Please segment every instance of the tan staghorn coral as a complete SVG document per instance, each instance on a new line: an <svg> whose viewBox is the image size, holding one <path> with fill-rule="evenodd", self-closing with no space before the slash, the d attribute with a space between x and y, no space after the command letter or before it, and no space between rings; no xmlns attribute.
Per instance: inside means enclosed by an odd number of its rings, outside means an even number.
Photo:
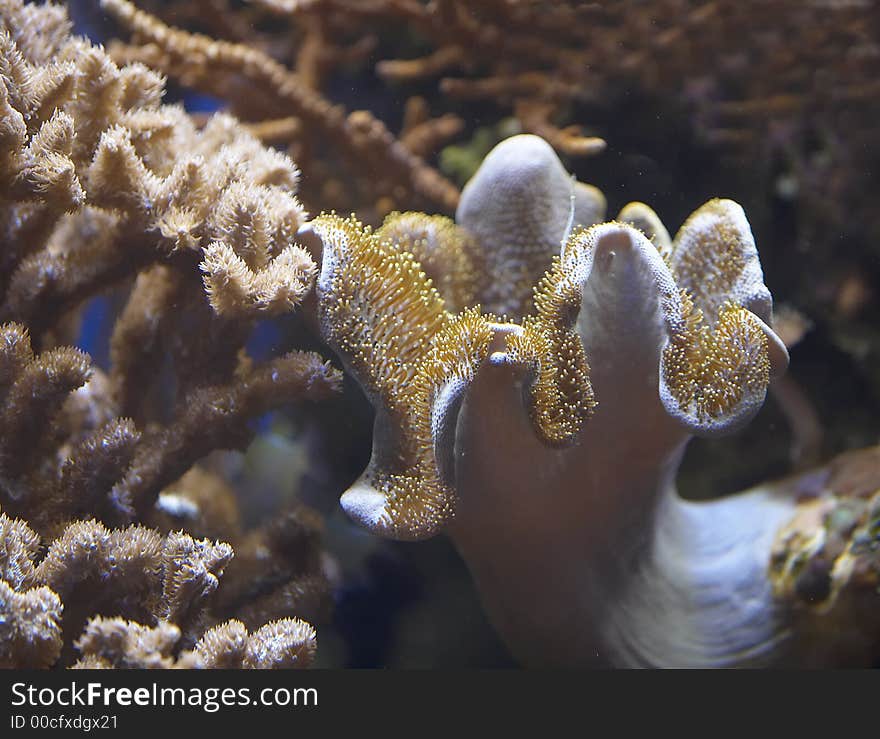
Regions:
<svg viewBox="0 0 880 739"><path fill-rule="evenodd" d="M21 154L3 174L8 185L3 213L7 227L2 315L17 322L4 325L9 401L4 421L6 505L26 504L15 491L47 444L59 446L70 430L62 428L33 444L36 431L59 411L66 394L84 384L90 371L86 355L60 346L29 359L28 328L33 341L57 326L64 312L107 285L131 275L139 276L112 340L114 352L107 423L74 440L62 487L46 496L79 500L82 512L93 504L78 493L90 478L116 483L133 460L128 479L108 498L106 519L120 522L151 505L159 491L214 447L242 443L241 422L281 402L306 395L317 397L336 388L333 372L314 355L295 352L257 367L237 356L255 317L291 312L308 291L316 270L307 253L292 241L304 214L293 193L300 173L287 157L262 147L231 118L217 115L200 131L181 109L161 105L162 81L155 73L139 65L118 68L101 50L69 35L64 12L11 2L4 5L7 120ZM141 434L131 422L112 418L119 412L140 416L133 390L171 352L181 379L176 407L165 427ZM47 156L62 161L82 198L60 201L56 191L31 185L33 162ZM49 78L55 80L54 109L41 114L40 99ZM175 307L187 306L188 321L171 325ZM21 229L33 216L40 223L41 233ZM204 336L203 353L186 333ZM106 459L76 462L98 452ZM45 13L42 25L33 23L34 13Z"/></svg>
<svg viewBox="0 0 880 739"><path fill-rule="evenodd" d="M0 608L3 618L3 625L0 634L0 667L6 669L26 667L31 668L46 668L55 663L62 648L61 631L59 627L62 607L59 597L47 587L33 588L21 593L17 592L4 580L0 580Z"/></svg>
<svg viewBox="0 0 880 739"><path fill-rule="evenodd" d="M431 417L430 445L419 443L442 475L451 516L432 519L433 527L390 518L400 494L383 486L374 471L401 457L400 427L419 442L414 430L377 420L371 467L341 500L350 515L376 532L401 538L425 537L443 526L467 561L491 618L517 657L532 663L709 666L804 664L871 659L852 646L876 647L876 620L870 614L876 559L863 541L873 526L873 507L861 503L850 524L838 528L838 550L863 553L824 570L827 588L859 592L857 607L844 597L831 604L820 658L811 640L822 618L800 618L787 560L801 561L802 536L784 533L814 506L839 507L838 492L821 491L816 502L801 502L788 486L760 488L710 502L686 502L675 492L675 473L691 435L718 435L744 426L762 406L771 379L786 370L789 355L772 328L772 307L751 230L738 204L714 199L692 214L672 240L649 207L633 203L620 214L647 232L619 221L574 229L576 189L557 162L526 136L501 143L465 190L458 224L482 245L513 243L514 249L486 259L507 259L511 267L494 269L490 295L517 295L519 282L543 261L550 268L535 289L534 307L519 325L482 318L490 339L477 345L449 334L471 358L471 370L453 393L436 393L426 413L395 379L395 394L374 391L387 378L412 377L440 348L455 353L439 330L424 330L423 306L439 303L415 265L396 251L393 258L407 267L380 292L356 281L355 255L342 233L384 256L390 249L354 223L321 217L308 228L322 240L323 258L318 293L324 335L346 358L348 336L373 352L346 364L368 391L380 418ZM843 640L832 635L837 619L849 619ZM479 321L473 308L460 315Z"/></svg>
<svg viewBox="0 0 880 739"><path fill-rule="evenodd" d="M234 317L289 312L309 288L314 269L307 255L291 242L304 214L294 194L300 172L286 156L264 148L232 119L219 114L200 131L180 108L161 105L162 79L140 64L118 68L101 49L62 35L67 19L53 11L57 45L51 51L28 34L27 7L10 1L5 11L5 60L11 69L5 78L6 124L11 133L10 150L19 153L3 171L7 245L4 255L3 315L47 327L53 310L67 307L109 282L136 271L146 263L178 254L183 261L201 261L209 296L218 313ZM49 110L39 107L47 77L57 87ZM91 228L102 236L77 250L69 244ZM47 177L61 178L53 185ZM127 240L127 249L116 247Z"/></svg>
<svg viewBox="0 0 880 739"><path fill-rule="evenodd" d="M296 117L301 124L296 131L310 143L304 150L318 149L329 139L340 152L324 149L327 156L342 153L342 164L366 181L373 197L393 197L396 205L433 203L447 210L454 208L459 195L455 186L394 137L381 120L365 110L357 110L346 115L341 106L334 105L303 79L261 51L246 44L236 44L172 28L125 0L102 0L102 6L116 17L145 43L139 53L117 52L117 57L139 58L188 84L220 95L238 97L236 112L253 115L254 110L265 109L267 118ZM246 95L235 96L236 88Z"/></svg>
<svg viewBox="0 0 880 739"><path fill-rule="evenodd" d="M271 622L250 635L240 621L230 620L207 631L191 650L184 651L177 658L173 654L181 632L174 624L163 622L153 628L118 618L109 619L98 617L89 622L83 634L76 642L77 650L83 655L72 667L76 669L301 669L309 666L314 658L316 642L314 629L302 620L286 619Z"/></svg>
<svg viewBox="0 0 880 739"><path fill-rule="evenodd" d="M306 41L321 36L330 39L353 37L363 42L389 25L416 37L424 54L415 58L379 60L374 69L384 80L399 87L411 82L440 78L440 90L445 96L471 99L475 96L491 98L514 112L524 131L542 136L560 151L575 156L595 153L605 148L602 139L585 135L578 125L558 126L566 102L583 94L571 77L577 73L575 51L570 48L589 33L589 25L597 12L593 9L575 9L564 3L491 2L478 5L456 2L428 3L404 2L352 2L348 0L323 0L307 3L279 3L271 0L255 4L290 20L290 40L304 34ZM344 63L345 55L323 45L327 68ZM298 55L297 68L306 67L302 54ZM549 74L554 65L556 74Z"/></svg>
<svg viewBox="0 0 880 739"><path fill-rule="evenodd" d="M322 397L334 391L339 380L324 362L314 355L293 353L254 368L244 368L226 385L202 386L193 390L168 424L141 434L130 420L114 418L93 428L71 427L72 415L61 412L71 392L85 383L89 369L87 356L65 347L32 357L26 331L17 323L0 327L3 342L0 353L7 370L7 384L2 389L6 401L0 445L4 506L18 515L30 516L41 531L53 532L65 522L89 512L115 524L129 520L139 511L148 511L162 488L171 483L211 450L240 444L252 435L245 422L277 404L305 396ZM64 456L56 456L63 443L66 447Z"/></svg>
<svg viewBox="0 0 880 739"><path fill-rule="evenodd" d="M114 482L131 461L141 435L127 419L97 417L82 422L75 411L64 413L64 406L72 401L71 393L86 384L91 371L89 356L71 347L59 347L34 356L27 330L19 323L0 325L0 362L3 368L0 389L4 403L0 440L0 462L4 507L20 515L30 511L35 524L40 530L49 531L66 520L88 512L111 520L123 515L109 493ZM55 458L65 440L68 448L63 456Z"/></svg>
<svg viewBox="0 0 880 739"><path fill-rule="evenodd" d="M39 537L22 522L0 514L4 545L0 586L0 608L4 630L0 644L0 662L5 667L50 667L58 662L71 663L74 647L81 655L74 667L160 668L175 667L305 667L314 659L315 630L301 619L287 618L273 620L249 635L241 621L232 620L204 629L216 619L209 613L222 575L234 553L227 543L196 540L180 531L163 536L140 525L111 531L91 519L70 524L39 559ZM231 652L236 639L241 640L241 652L236 659Z"/></svg>
<svg viewBox="0 0 880 739"><path fill-rule="evenodd" d="M72 665L78 644L86 666L206 666L195 656L183 658L205 631L244 609L241 587L224 595L229 611L216 610L221 574L245 536L233 500L234 493L193 466L214 450L242 448L255 436L252 420L287 403L326 398L338 392L342 375L314 352L282 351L255 363L243 348L257 320L291 314L309 293L317 270L309 254L293 240L306 215L295 194L300 172L289 157L264 147L232 117L221 114L200 125L179 106L163 105L164 79L140 63L118 67L101 48L73 35L63 7L5 0L0 3L0 135L5 139L0 177L0 400L0 528L3 532L0 652L4 666L52 667ZM272 579L251 578L266 600L249 618L248 656L238 666L305 666L314 653L314 633L297 615L327 619L328 588L317 532L294 553L276 548L262 560L275 566ZM74 345L82 305L98 294L110 295L119 315L110 338L110 367L102 371ZM290 594L270 602L268 593L288 587Z"/></svg>
<svg viewBox="0 0 880 739"><path fill-rule="evenodd" d="M250 635L241 621L231 620L207 631L191 651L186 653L179 659L178 664L203 668L230 669L287 669L308 667L314 659L316 647L315 630L305 622L297 619L282 619L267 624Z"/></svg>
<svg viewBox="0 0 880 739"><path fill-rule="evenodd" d="M218 596L217 609L223 613L232 615L251 630L258 629L270 620L292 613L312 623L328 622L332 608L325 556L321 549L324 525L320 517L304 506L281 512L270 522L235 540L236 556L227 568Z"/></svg>
<svg viewBox="0 0 880 739"><path fill-rule="evenodd" d="M877 56L878 29L874 2L781 2L746 6L730 1L695 4L669 0L648 4L622 0L597 4L539 0L468 3L457 0L430 2L321 0L305 3L256 2L244 6L222 1L220 18L207 18L191 3L141 2L166 17L262 48L294 67L314 87L339 70L350 66L371 67L400 95L430 84L439 89L436 98L450 108L463 102L492 100L498 116L513 113L523 131L544 136L558 151L575 156L601 148L600 140L582 135L577 117L585 104L608 109L620 104L618 96L636 94L664 99L668 108L685 108L697 133L717 147L755 155L769 152L792 159L798 179L810 188L813 203L822 199L821 181L864 181L850 159L859 148L846 146L839 135L853 123L866 137L877 87L871 71ZM407 41L377 47L377 38L391 34ZM353 47L366 47L373 52L352 58ZM815 147L814 136L824 139L822 147Z"/></svg>

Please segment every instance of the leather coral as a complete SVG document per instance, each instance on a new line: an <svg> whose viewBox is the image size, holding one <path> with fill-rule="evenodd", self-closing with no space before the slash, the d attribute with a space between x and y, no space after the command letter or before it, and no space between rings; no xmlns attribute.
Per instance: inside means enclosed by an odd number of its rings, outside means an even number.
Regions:
<svg viewBox="0 0 880 739"><path fill-rule="evenodd" d="M373 456L367 471L341 499L352 518L378 534L413 540L447 531L468 564L492 620L517 656L532 663L691 665L763 664L808 657L799 649L784 588L771 582L770 561L786 561L776 534L800 512L796 498L767 488L705 503L686 502L675 492L675 475L685 447L692 435L718 435L743 427L762 406L771 379L785 371L789 355L772 327L772 299L763 277L753 236L741 206L729 200L711 200L692 214L673 239L650 207L631 202L613 222L599 223L605 209L601 193L570 178L549 146L535 136L516 136L499 144L463 191L455 222L445 224L473 268L462 273L473 295L471 304L454 314L441 294L451 280L440 268L443 243L430 247L432 281L418 265L413 239L396 222L372 232L353 220L323 215L306 226L323 258L317 288L322 333L363 386L376 408Z"/></svg>

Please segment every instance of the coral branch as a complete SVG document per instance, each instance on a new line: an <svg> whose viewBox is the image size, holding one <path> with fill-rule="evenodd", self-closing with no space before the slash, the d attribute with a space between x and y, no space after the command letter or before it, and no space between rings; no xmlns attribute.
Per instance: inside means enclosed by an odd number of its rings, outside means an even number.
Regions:
<svg viewBox="0 0 880 739"><path fill-rule="evenodd" d="M338 352L379 407L375 435L391 448L376 448L372 464L359 483L347 493L343 506L368 528L402 538L419 538L431 535L454 514L450 493L443 479L449 460L438 457L438 437L449 434L448 420L479 365L486 356L494 330L477 311L466 311L455 317L446 312L442 299L410 253L387 243L357 222L324 215L311 223L308 229L322 240L323 264L317 287L320 323L326 339Z"/></svg>
<svg viewBox="0 0 880 739"><path fill-rule="evenodd" d="M177 479L197 461L215 448L241 448L251 440L253 433L246 422L281 404L305 399L318 400L339 392L340 374L315 354L295 352L246 372L227 386L202 387L191 394L187 403L165 428L146 434L124 478L115 486L112 494L115 501L126 510L145 510L154 504L159 492Z"/></svg>
<svg viewBox="0 0 880 739"><path fill-rule="evenodd" d="M293 313L311 290L317 266L293 239L306 215L295 195L300 172L288 156L264 147L233 118L221 113L198 123L179 106L163 105L164 79L142 64L117 66L102 48L70 35L71 25L62 6L0 1L0 208L0 401L0 663L6 667L70 666L81 651L80 667L205 667L193 651L203 631L233 614L213 612L221 574L234 553L231 543L213 539L242 537L235 504L224 519L217 481L191 472L195 463L217 448L239 448L253 437L252 419L289 402L327 397L340 389L340 374L316 354L292 351L255 363L242 350L257 319ZM294 615L307 611L324 618L327 612L289 598L275 607L263 603L238 666L306 666L314 651L314 632ZM98 295L108 319L124 304L110 340L111 367L105 375L82 350L64 343L78 341L82 306ZM314 536L274 586L279 590L312 577L315 601L326 595ZM169 521L213 534L204 540L178 529L164 536L147 524L170 530ZM179 492L164 489L173 484L199 487L190 500Z"/></svg>
<svg viewBox="0 0 880 739"><path fill-rule="evenodd" d="M240 75L259 90L267 98L283 103L286 107L280 114L296 116L307 126L329 138L345 151L351 162L369 162L388 179L389 192L395 184L444 209L450 210L455 207L458 197L457 189L423 161L401 145L379 120L366 111L356 111L347 116L342 111L306 85L294 74L258 50L171 28L123 0L102 0L102 5L139 36L157 46L165 56L157 62L168 72L181 72L185 66L184 78L192 83L209 86L218 82L226 74Z"/></svg>
<svg viewBox="0 0 880 739"><path fill-rule="evenodd" d="M39 587L18 594L5 580L0 580L0 668L45 668L51 666L57 659L62 647L62 642L59 624L61 613L61 604L57 596L47 587Z"/></svg>

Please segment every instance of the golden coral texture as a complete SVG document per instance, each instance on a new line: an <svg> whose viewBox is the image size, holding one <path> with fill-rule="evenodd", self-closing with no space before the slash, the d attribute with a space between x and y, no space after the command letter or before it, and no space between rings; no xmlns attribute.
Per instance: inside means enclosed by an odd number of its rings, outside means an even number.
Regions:
<svg viewBox="0 0 880 739"><path fill-rule="evenodd" d="M390 447L364 474L364 487L349 498L370 526L406 537L430 535L452 517L455 503L444 477L444 460L437 458L433 436L442 419L435 414L435 398L446 393L460 394L473 377L493 336L487 320L476 310L466 310L455 316L446 310L443 299L406 246L419 241L402 230L399 217L375 233L354 220L322 215L308 226L323 243L323 269L318 281L319 319L325 336L381 408L379 422ZM418 228L423 228L423 221L409 218ZM461 280L470 280L468 272L460 274Z"/></svg>
<svg viewBox="0 0 880 739"><path fill-rule="evenodd" d="M725 303L718 312L713 329L705 325L702 312L695 308L690 294L683 288L681 296L685 329L674 337L664 352L664 373L671 391L680 405L697 418L710 419L722 416L740 403L746 394L763 394L769 385L770 371L766 336L747 310L733 303Z"/></svg>
<svg viewBox="0 0 880 739"><path fill-rule="evenodd" d="M694 213L671 242L660 220L646 205L630 204L623 213L650 231L656 242L623 223L576 224L577 212L597 213L605 198L573 182L547 144L533 136L515 136L494 149L464 191L456 222L413 213L390 216L375 233L352 218L321 215L303 230L320 241L322 267L317 282L320 328L377 408L373 462L341 501L351 515L372 530L399 538L429 537L453 519L456 510L457 422L463 400L494 349L492 364L508 364L522 375L532 427L543 443L555 448L575 447L601 399L594 391L585 340L592 340L590 324L604 310L618 310L619 332L637 333L641 302L652 303L667 335L656 346L662 397L672 415L705 432L750 418L764 400L773 364L778 372L787 359L779 347L771 362L769 343L782 344L751 310L769 319L770 294L764 285L751 232L740 207L731 201L713 200ZM610 305L591 305L606 270L610 271L609 285L631 273L646 272L649 283L608 287ZM524 314L519 325L480 311L482 297ZM521 299L523 280L533 278L531 300ZM618 271L608 265L622 257L636 260ZM466 296L473 302L456 314L449 310ZM422 267L423 260L439 285L439 291ZM700 270L714 278L698 285ZM693 290L708 316L694 306Z"/></svg>
<svg viewBox="0 0 880 739"><path fill-rule="evenodd" d="M549 445L564 445L574 443L584 423L592 414L596 401L589 377L590 369L582 342L573 329L573 320L579 310L580 296L578 287L569 280L563 265L571 252L566 249L564 258L557 258L535 290L536 314L524 319L522 332L511 336L507 344L507 352L514 363L529 365L535 376L530 388L531 398L530 408L536 430Z"/></svg>
<svg viewBox="0 0 880 739"><path fill-rule="evenodd" d="M320 216L303 230L319 240L323 263L317 284L320 329L368 394L376 409L372 462L340 500L350 517L373 532L399 539L421 539L443 530L451 535L484 594L486 607L508 644L523 659L537 664L758 665L811 662L810 633L845 619L854 645L872 644L875 565L871 552L877 513L873 501L860 507L841 530L836 550L844 564L827 565L823 582L835 617L816 622L797 616L801 589L790 585L804 567L807 586L822 561L804 550L797 521L810 507L767 486L701 505L679 499L673 485L682 450L691 435L712 436L738 429L753 418L765 400L771 378L785 371L789 355L772 327L772 305L750 227L740 206L729 200L711 200L688 217L673 240L652 209L638 202L625 206L617 222L577 224L577 188L544 142L516 135L492 151L464 191L455 226L474 253L493 251L492 283L474 286L475 305L452 314L414 256L430 261L437 252L425 248L424 219L411 215L373 233L352 217ZM511 300L518 323L481 313L479 299ZM820 660L859 660L844 640L827 637ZM520 299L521 281L547 263L529 302ZM854 595L856 603L834 606L834 586ZM820 505L837 505L823 493Z"/></svg>

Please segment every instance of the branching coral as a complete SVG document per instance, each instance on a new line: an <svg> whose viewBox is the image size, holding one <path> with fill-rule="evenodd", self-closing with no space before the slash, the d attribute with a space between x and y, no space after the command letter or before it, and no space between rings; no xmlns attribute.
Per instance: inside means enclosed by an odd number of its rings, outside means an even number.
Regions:
<svg viewBox="0 0 880 739"><path fill-rule="evenodd" d="M787 350L771 328L772 305L744 211L730 200L712 200L690 216L673 240L648 206L631 203L616 222L574 228L577 190L545 143L517 136L499 145L464 191L457 223L496 265L482 297L508 296L512 312L526 314L521 324L505 323L471 308L451 318L414 260L352 222L324 216L307 227L322 240L323 262L317 286L323 333L364 386L378 411L372 463L362 479L343 496L342 504L353 518L383 535L418 539L446 529L467 561L492 619L517 656L534 663L724 666L815 662L809 627L793 613L792 573L802 571L804 534L785 534L807 510L847 508L824 490L817 501L802 503L784 490L759 489L711 502L689 503L675 493L675 473L690 436L728 433L750 421L764 401L769 382L787 367ZM874 524L871 504L859 503L850 524L836 528L836 552L859 549L858 578L846 562L823 570L829 592L851 587L876 608L869 584L876 581L876 554L860 543ZM832 597L829 621L849 618L845 649L829 644L824 659L864 660L850 646L876 644L876 618ZM419 488L390 484L384 470L426 469ZM485 337L476 343L473 333L443 333L442 324L464 319ZM420 372L432 364L437 393L418 395ZM536 285L534 304L514 299L529 276ZM450 365L436 362L441 353L468 358ZM442 509L435 505L435 479L443 482Z"/></svg>
<svg viewBox="0 0 880 739"><path fill-rule="evenodd" d="M0 439L0 463L4 504L17 513L30 511L36 525L45 531L89 511L110 520L121 518L121 512L109 493L114 482L131 461L141 435L129 420L109 417L101 410L88 419L82 418L84 409L71 407L68 413L62 412L72 392L85 385L91 370L88 356L72 347L59 347L34 356L27 331L20 323L0 325L0 353L3 370L0 392L5 402ZM66 454L59 454L62 444L67 445Z"/></svg>
<svg viewBox="0 0 880 739"><path fill-rule="evenodd" d="M336 40L354 35L363 43L373 39L363 31L378 35L382 24L405 28L419 40L417 48L428 49L423 56L407 59L385 59L376 63L376 72L387 81L399 84L441 77L441 88L447 96L503 98L506 105L513 108L525 131L540 135L565 154L580 155L595 153L605 146L601 139L584 135L579 126L558 127L556 119L566 99L579 96L575 69L576 53L571 47L587 40L591 24L599 14L594 7L583 9L559 3L494 2L477 5L458 2L352 2L348 0L322 0L306 3L287 3L263 0L254 4L292 21L290 32L304 34L306 41L319 37ZM325 70L345 62L346 56L328 44L322 45ZM297 54L297 68L306 67L303 53ZM547 74L555 66L556 75Z"/></svg>
<svg viewBox="0 0 880 739"><path fill-rule="evenodd" d="M318 515L303 507L283 512L271 522L236 541L236 556L227 569L222 588L218 592L218 610L232 615L250 629L258 629L269 620L277 618L282 614L294 614L312 623L324 623L328 620L331 604L329 584L325 572L325 555L320 548L323 531L323 522Z"/></svg>
<svg viewBox="0 0 880 739"><path fill-rule="evenodd" d="M671 0L647 3L624 0L596 3L501 0L489 2L382 0L261 1L245 4L214 0L210 16L198 2L141 2L156 12L229 39L259 47L295 69L305 84L318 90L329 77L354 65L369 66L398 95L435 85L440 106L459 110L462 103L491 101L499 116L512 113L523 130L544 137L560 152L576 156L601 149L602 140L584 134L576 117L586 105L604 107L635 91L689 113L694 129L710 144L761 163L784 161L790 183L794 180L804 226L847 225L856 196L874 176L858 165L859 155L872 140L877 85L873 71L880 49L876 2L807 2L784 0L770 4L721 1L694 3ZM832 201L849 203L847 208L827 208Z"/></svg>
<svg viewBox="0 0 880 739"><path fill-rule="evenodd" d="M181 107L162 105L164 79L140 63L118 67L102 49L70 34L70 23L62 7L0 1L0 131L4 140L0 184L0 322L0 485L5 551L2 591L4 666L47 666L72 663L74 639L89 666L196 666L220 659L223 638L246 644L240 666L306 665L314 650L314 633L299 619L294 598L266 604L249 619L250 637L238 620L213 636L212 647L199 658L198 639L203 630L234 614L239 605L223 613L205 609L234 550L229 543L196 539L171 525L206 529L239 545L238 521L219 527L203 494L186 500L187 517L173 507L170 486L209 486L205 478L183 475L212 450L243 448L254 435L252 420L286 403L327 398L339 390L341 375L316 353L293 351L256 363L243 350L257 319L290 314L310 292L317 269L310 255L293 240L306 214L295 195L300 173L289 157L263 146L229 115L215 115L201 128ZM111 366L106 374L86 354L66 342L77 334L77 311L88 298L110 291L124 304L110 340ZM273 577L271 588L298 587L314 601L303 609L316 619L326 612L326 586L314 536L297 551L307 559L287 562ZM253 587L271 585L254 577ZM166 536L143 524L165 528Z"/></svg>
<svg viewBox="0 0 880 739"><path fill-rule="evenodd" d="M39 559L39 537L22 521L0 514L3 548L0 575L0 609L4 626L0 646L0 664L5 667L47 667L72 660L71 646L83 656L74 666L140 668L171 667L239 667L308 666L315 653L315 632L304 620L287 618L268 623L249 636L246 626L237 619L218 624L201 634L213 620L207 606L215 601L220 577L234 554L228 543L197 540L179 531L164 536L137 524L124 529L109 530L94 520L81 520L67 526ZM262 609L259 614L291 612L290 603L286 608Z"/></svg>
<svg viewBox="0 0 880 739"><path fill-rule="evenodd" d="M296 117L301 124L296 132L308 142L299 152L313 156L320 149L327 157L339 153L322 145L329 140L342 154L342 161L348 169L368 173L369 191L376 197L392 198L396 206L431 203L446 209L454 208L458 195L456 187L394 137L382 122L366 110L358 110L346 115L341 106L334 105L295 74L262 52L245 44L235 44L169 27L125 0L102 0L102 6L126 24L145 45L133 53L117 52L117 58L138 58L186 82L222 96L248 101L235 112L249 116L263 108L265 118ZM247 94L235 96L235 88Z"/></svg>
<svg viewBox="0 0 880 739"><path fill-rule="evenodd" d="M135 456L127 478L110 497L120 516L149 508L160 491L214 447L240 444L247 436L243 422L280 403L307 396L317 398L336 389L336 376L317 356L296 352L256 367L238 354L255 317L291 312L309 290L316 269L307 253L292 241L304 214L293 193L299 172L287 157L262 147L232 119L220 114L199 131L182 109L160 105L162 80L139 64L118 69L100 49L67 35L67 19L58 8L41 9L10 1L3 10L5 125L12 134L9 166L4 170L6 239L2 315L17 322L4 325L4 388L9 400L4 418L4 473L7 501L22 501L16 485L48 444L58 446L71 429L41 435L39 448L34 438L59 410L66 395L86 382L90 364L83 354L60 346L32 357L27 334L41 342L69 308L116 281L137 273L137 281L114 334L109 407L139 417L133 388L156 371L165 353L172 353L180 380L175 409L165 426L140 435L130 422L109 419L100 429L79 429L101 435L71 439L73 455L64 475L63 496L75 500L87 477L118 481ZM34 177L36 171L64 172L65 196ZM87 470L74 460L97 449L106 460ZM51 110L40 103L49 88L54 89ZM38 222L40 233L26 226Z"/></svg>
<svg viewBox="0 0 880 739"><path fill-rule="evenodd" d="M173 653L180 637L180 630L165 621L152 628L118 618L108 619L98 617L90 621L76 645L82 656L73 669L163 669L176 668L201 669L288 669L309 667L314 658L316 643L314 629L305 622L297 619L286 619L275 621L250 634L241 622L232 619L206 632L193 648L175 657Z"/></svg>

